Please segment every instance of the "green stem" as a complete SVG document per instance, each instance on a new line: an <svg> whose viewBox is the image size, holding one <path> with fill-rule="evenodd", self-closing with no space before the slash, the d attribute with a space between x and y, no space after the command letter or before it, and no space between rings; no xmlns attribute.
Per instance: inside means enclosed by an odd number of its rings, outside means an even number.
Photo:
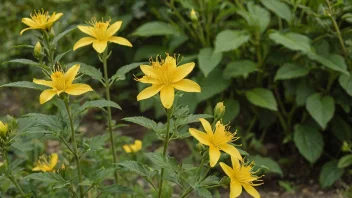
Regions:
<svg viewBox="0 0 352 198"><path fill-rule="evenodd" d="M110 95L110 87L108 73L107 62L108 54L107 56L108 49L107 47L103 54L102 58L104 70L105 89L106 94L106 98L109 102L111 100ZM107 107L108 113L107 111L108 117L108 127L110 138L111 150L113 158L113 163L116 164L117 162L117 160L115 146L112 128L112 122L111 107L109 106ZM115 177L115 181L117 185L118 183L118 174L116 170L114 175Z"/></svg>
<svg viewBox="0 0 352 198"><path fill-rule="evenodd" d="M171 111L172 106L171 108L167 110L167 128L166 135L164 143L163 154L164 158L166 157L167 151L169 140L170 123L172 110ZM163 185L164 168L161 169L161 170L159 186L158 198L161 198Z"/></svg>
<svg viewBox="0 0 352 198"><path fill-rule="evenodd" d="M181 198L184 198L190 194L193 190L192 186L191 188L190 186L181 196ZM195 185L196 186L200 183L204 181L206 179L207 175L210 170L210 168L208 168L204 175Z"/></svg>
<svg viewBox="0 0 352 198"><path fill-rule="evenodd" d="M203 166L205 161L205 157L203 156L202 160L198 168L196 173L197 179L201 179L198 177L200 177L200 173L199 175L201 169ZM187 196L192 190L193 188L190 186L186 191L185 190L181 196L182 198Z"/></svg>
<svg viewBox="0 0 352 198"><path fill-rule="evenodd" d="M22 197L25 197L25 194L21 188L17 181L12 174L12 173L9 167L9 162L7 154L7 150L4 149L3 152L3 157L5 161L5 164L4 164L7 170L8 174L7 176L10 180L15 186L20 193Z"/></svg>
<svg viewBox="0 0 352 198"><path fill-rule="evenodd" d="M73 149L74 153L73 153L77 168L79 179L79 183L82 183L82 174L80 164L80 160L78 156L78 152L77 143L75 137L75 131L73 123L73 120L70 111L69 105L68 98L65 98L64 101L67 113L69 117L71 130L72 141ZM79 185L80 195L81 198L85 197L84 196L84 190L82 185Z"/></svg>

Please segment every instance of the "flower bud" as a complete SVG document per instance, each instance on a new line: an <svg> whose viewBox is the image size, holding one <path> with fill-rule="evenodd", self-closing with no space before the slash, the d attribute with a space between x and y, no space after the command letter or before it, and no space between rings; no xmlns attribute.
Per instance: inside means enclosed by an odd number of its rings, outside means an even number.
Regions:
<svg viewBox="0 0 352 198"><path fill-rule="evenodd" d="M350 148L349 144L345 141L344 141L342 146L341 149L343 152L349 152L351 148Z"/></svg>
<svg viewBox="0 0 352 198"><path fill-rule="evenodd" d="M53 28L51 28L49 34L49 39L52 40L55 36L55 32Z"/></svg>
<svg viewBox="0 0 352 198"><path fill-rule="evenodd" d="M223 119L221 118L224 116L225 112L225 107L223 103L224 102L221 102L217 103L217 104L214 109L214 118L217 120Z"/></svg>
<svg viewBox="0 0 352 198"><path fill-rule="evenodd" d="M38 58L42 56L42 47L39 41L38 41L35 46L34 49L34 55L37 59Z"/></svg>
<svg viewBox="0 0 352 198"><path fill-rule="evenodd" d="M199 142L198 143L196 146L198 150L200 153L205 149L204 145Z"/></svg>
<svg viewBox="0 0 352 198"><path fill-rule="evenodd" d="M194 22L197 22L198 21L198 17L197 14L194 9L192 9L189 14L190 15L190 19Z"/></svg>
<svg viewBox="0 0 352 198"><path fill-rule="evenodd" d="M8 130L8 125L3 123L3 122L0 121L0 138L4 138L2 139L6 138Z"/></svg>

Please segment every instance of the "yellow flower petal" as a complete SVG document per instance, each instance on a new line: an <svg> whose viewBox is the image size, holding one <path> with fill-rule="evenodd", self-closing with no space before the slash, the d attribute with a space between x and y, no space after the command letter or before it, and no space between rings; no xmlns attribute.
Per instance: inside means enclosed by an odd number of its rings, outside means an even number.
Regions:
<svg viewBox="0 0 352 198"><path fill-rule="evenodd" d="M210 139L210 137L205 133L193 128L189 128L189 131L191 135L195 138L201 143L208 146L211 144Z"/></svg>
<svg viewBox="0 0 352 198"><path fill-rule="evenodd" d="M38 79L33 79L33 82L36 84L45 85L43 86L53 87L53 82L51 81L42 80Z"/></svg>
<svg viewBox="0 0 352 198"><path fill-rule="evenodd" d="M57 93L56 91L52 89L47 89L49 90L45 90L41 93L40 98L40 104L43 104L52 99Z"/></svg>
<svg viewBox="0 0 352 198"><path fill-rule="evenodd" d="M83 38L82 38L78 41L76 42L73 48L73 50L75 50L81 47L92 44L96 39L92 37L85 37Z"/></svg>
<svg viewBox="0 0 352 198"><path fill-rule="evenodd" d="M200 118L199 120L201 123L204 129L207 133L207 134L212 135L213 135L212 128L209 122L203 118Z"/></svg>
<svg viewBox="0 0 352 198"><path fill-rule="evenodd" d="M95 40L93 43L93 48L99 53L103 53L107 46L107 41L103 41Z"/></svg>
<svg viewBox="0 0 352 198"><path fill-rule="evenodd" d="M35 23L36 22L29 18L23 18L22 21L22 23L26 24L28 26L33 27L38 25Z"/></svg>
<svg viewBox="0 0 352 198"><path fill-rule="evenodd" d="M137 96L137 101L143 100L151 97L157 94L163 87L163 85L153 85L151 86L146 88L140 92Z"/></svg>
<svg viewBox="0 0 352 198"><path fill-rule="evenodd" d="M221 154L219 149L211 145L209 147L209 152L210 166L213 167L215 166L219 159Z"/></svg>
<svg viewBox="0 0 352 198"><path fill-rule="evenodd" d="M242 187L240 183L235 180L231 180L230 185L230 198L237 198L242 192Z"/></svg>
<svg viewBox="0 0 352 198"><path fill-rule="evenodd" d="M172 82L177 82L181 80L187 76L193 69L195 65L195 63L193 62L189 63L187 63L180 66L176 68L176 70L172 79Z"/></svg>
<svg viewBox="0 0 352 198"><path fill-rule="evenodd" d="M157 84L161 84L161 82L157 79L147 76L144 76L141 78L137 80L142 83Z"/></svg>
<svg viewBox="0 0 352 198"><path fill-rule="evenodd" d="M77 26L79 30L83 32L84 33L96 38L96 35L95 35L92 27L88 26Z"/></svg>
<svg viewBox="0 0 352 198"><path fill-rule="evenodd" d="M167 55L167 57L165 59L165 63L169 64L171 67L176 68L176 61L174 57Z"/></svg>
<svg viewBox="0 0 352 198"><path fill-rule="evenodd" d="M28 30L35 29L40 29L38 28L34 28L31 27L23 29L20 33L20 35L24 34L22 33Z"/></svg>
<svg viewBox="0 0 352 198"><path fill-rule="evenodd" d="M231 156L232 156L240 160L242 160L242 157L239 152L233 145L227 144L221 144L223 145L219 145L219 148L230 155Z"/></svg>
<svg viewBox="0 0 352 198"><path fill-rule="evenodd" d="M222 162L219 163L221 167L225 173L230 179L233 178L234 173L233 169L226 164Z"/></svg>
<svg viewBox="0 0 352 198"><path fill-rule="evenodd" d="M174 100L174 88L171 86L167 86L163 87L160 91L160 98L163 105L166 109L170 109L173 104Z"/></svg>
<svg viewBox="0 0 352 198"><path fill-rule="evenodd" d="M37 167L33 167L32 170L33 171L42 171L41 167L35 166Z"/></svg>
<svg viewBox="0 0 352 198"><path fill-rule="evenodd" d="M64 91L68 94L73 95L80 95L90 91L94 91L93 90L89 85L85 84L72 84Z"/></svg>
<svg viewBox="0 0 352 198"><path fill-rule="evenodd" d="M132 44L126 39L122 37L119 37L113 36L109 38L108 41L122 45L132 47Z"/></svg>
<svg viewBox="0 0 352 198"><path fill-rule="evenodd" d="M249 194L255 198L260 198L260 195L256 189L250 185L245 183L242 183L242 185L248 193Z"/></svg>
<svg viewBox="0 0 352 198"><path fill-rule="evenodd" d="M231 156L231 160L233 169L236 170L240 170L241 166L240 162L239 162L238 158L237 158L233 156Z"/></svg>
<svg viewBox="0 0 352 198"><path fill-rule="evenodd" d="M107 30L106 32L108 37L113 36L120 28L122 24L122 21L118 21L116 22L111 25L110 26Z"/></svg>
<svg viewBox="0 0 352 198"><path fill-rule="evenodd" d="M176 89L187 92L200 92L201 90L200 86L195 82L191 80L187 79L183 79L179 81L172 84L172 86Z"/></svg>
<svg viewBox="0 0 352 198"><path fill-rule="evenodd" d="M123 145L123 147L122 147L125 152L128 153L132 152L131 147L130 149L130 145L126 144L127 145Z"/></svg>
<svg viewBox="0 0 352 198"><path fill-rule="evenodd" d="M58 155L56 153L52 153L51 156L50 165L50 169L53 170L53 169L56 165L58 161Z"/></svg>
<svg viewBox="0 0 352 198"><path fill-rule="evenodd" d="M136 152L142 149L142 141L140 140L135 140L135 143L134 143L136 151L134 152Z"/></svg>
<svg viewBox="0 0 352 198"><path fill-rule="evenodd" d="M63 16L63 13L56 13L58 14L54 13L53 14L49 19L49 20L47 21L52 23L56 21Z"/></svg>
<svg viewBox="0 0 352 198"><path fill-rule="evenodd" d="M70 86L75 78L80 68L80 65L78 64L73 65L71 68L70 67L64 75L65 81L66 86Z"/></svg>
<svg viewBox="0 0 352 198"><path fill-rule="evenodd" d="M140 68L145 75L148 76L149 76L153 78L158 78L158 74L156 73L152 66L144 65L140 65Z"/></svg>

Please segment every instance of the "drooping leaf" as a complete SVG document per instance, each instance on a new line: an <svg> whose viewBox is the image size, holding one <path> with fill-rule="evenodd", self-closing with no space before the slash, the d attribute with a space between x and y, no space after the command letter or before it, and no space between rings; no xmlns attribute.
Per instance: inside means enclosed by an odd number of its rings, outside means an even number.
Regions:
<svg viewBox="0 0 352 198"><path fill-rule="evenodd" d="M319 180L320 185L324 188L331 186L333 184L343 175L344 169L341 169L337 167L338 162L336 161L338 160L334 160L324 164L320 173Z"/></svg>
<svg viewBox="0 0 352 198"><path fill-rule="evenodd" d="M283 176L283 172L281 168L277 162L272 159L267 157L263 157L259 155L254 155L256 156L249 156L248 158L252 161L254 161L256 166L263 166L267 167L269 172L275 173L281 175L279 176Z"/></svg>
<svg viewBox="0 0 352 198"><path fill-rule="evenodd" d="M199 66L201 70L205 77L207 77L210 72L214 70L213 69L217 67L217 66L220 62L222 58L222 53L218 53L214 52L212 48L204 48L202 49L201 49L198 55L198 60Z"/></svg>
<svg viewBox="0 0 352 198"><path fill-rule="evenodd" d="M136 63L131 63L131 64L120 67L117 71L111 78L111 79L116 80L125 80L126 78L126 76L125 75L132 70L138 67L143 64L145 64L145 62L138 62Z"/></svg>
<svg viewBox="0 0 352 198"><path fill-rule="evenodd" d="M30 113L25 115L22 117L32 119L36 124L36 126L43 127L44 127L47 129L53 130L56 131L62 131L64 127L63 126L62 120L59 119L58 116L54 115L50 115L38 113Z"/></svg>
<svg viewBox="0 0 352 198"><path fill-rule="evenodd" d="M54 45L62 38L69 33L77 28L77 26L73 26L75 27L68 29L54 37L53 41L52 39L52 44Z"/></svg>
<svg viewBox="0 0 352 198"><path fill-rule="evenodd" d="M351 74L350 76L343 74L341 75L340 75L339 79L339 83L344 90L351 96L352 96L352 78Z"/></svg>
<svg viewBox="0 0 352 198"><path fill-rule="evenodd" d="M247 8L248 12L242 11L244 10L239 10L237 13L243 17L247 22L249 26L255 29L261 33L263 33L266 29L268 26L270 22L270 13L264 8L258 5L256 5L252 2L250 2L247 4Z"/></svg>
<svg viewBox="0 0 352 198"><path fill-rule="evenodd" d="M83 104L80 108L79 111L83 111L88 109L91 108L98 108L102 109L106 107L111 107L116 108L122 110L120 106L116 103L112 101L104 100L106 99L102 99L100 100L88 101Z"/></svg>
<svg viewBox="0 0 352 198"><path fill-rule="evenodd" d="M297 51L300 51L304 53L310 53L311 51L311 47L310 43L311 43L310 39L306 36L301 34L290 32L286 33L274 32L269 35L269 38L276 42L276 43L280 44L289 49Z"/></svg>
<svg viewBox="0 0 352 198"><path fill-rule="evenodd" d="M217 35L215 41L215 48L214 53L219 53L237 49L239 47L243 44L247 42L250 38L250 34L248 32L242 31L224 30Z"/></svg>
<svg viewBox="0 0 352 198"><path fill-rule="evenodd" d="M223 73L224 78L235 78L240 77L247 78L249 74L253 72L258 71L257 66L253 61L247 60L238 60L240 61L235 61L228 63Z"/></svg>
<svg viewBox="0 0 352 198"><path fill-rule="evenodd" d="M344 74L349 75L349 73L347 70L347 66L345 61L343 57L339 55L322 56L312 53L308 55L308 57L313 60L314 60L318 62L330 69L340 72Z"/></svg>
<svg viewBox="0 0 352 198"><path fill-rule="evenodd" d="M253 104L257 106L265 108L270 110L277 111L277 103L275 98L273 94L270 90L262 88L256 88L246 92L246 96L248 100L249 101Z"/></svg>
<svg viewBox="0 0 352 198"><path fill-rule="evenodd" d="M154 21L152 22L144 23L144 24L136 29L133 33L133 35L139 36L142 37L159 36L166 35L180 35L180 33L177 29L170 25L166 23L158 21Z"/></svg>
<svg viewBox="0 0 352 198"><path fill-rule="evenodd" d="M288 5L278 0L262 0L261 3L267 8L273 12L281 18L285 20L289 23L291 23L292 19L292 13Z"/></svg>
<svg viewBox="0 0 352 198"><path fill-rule="evenodd" d="M319 93L315 93L310 96L309 97L306 102L306 109L307 109L309 113L320 126L324 129L326 128L327 124L332 118L334 114L335 108L335 104L334 99L330 96L323 96L323 95Z"/></svg>
<svg viewBox="0 0 352 198"><path fill-rule="evenodd" d="M29 180L29 179L38 180L43 182L49 185L55 185L54 188L62 188L68 185L70 185L70 182L65 180L61 175L49 172L44 172L40 173L34 173L29 175L23 178Z"/></svg>
<svg viewBox="0 0 352 198"><path fill-rule="evenodd" d="M63 56L64 56L72 50L69 50L65 52L59 54L55 57L54 62L55 63L59 62Z"/></svg>
<svg viewBox="0 0 352 198"><path fill-rule="evenodd" d="M48 87L41 85L36 84L32 82L26 81L20 81L18 82L14 82L2 85L0 87L8 87L25 88L40 90L44 90L49 88Z"/></svg>
<svg viewBox="0 0 352 198"><path fill-rule="evenodd" d="M33 61L29 59L15 59L8 61L1 64L12 63L19 63L21 64L33 66L43 68L41 67L45 66L37 62Z"/></svg>
<svg viewBox="0 0 352 198"><path fill-rule="evenodd" d="M309 73L309 69L308 69L305 67L304 67L289 63L285 63L282 67L280 67L275 76L275 80L283 80L296 78L304 76L308 74Z"/></svg>
<svg viewBox="0 0 352 198"><path fill-rule="evenodd" d="M131 122L137 124L146 128L154 130L154 131L157 130L157 123L154 121L148 118L141 116L137 116L135 117L131 117L123 118L122 120L129 122Z"/></svg>
<svg viewBox="0 0 352 198"><path fill-rule="evenodd" d="M315 163L323 153L324 142L321 133L316 128L306 125L300 125L300 124L295 126L294 136L294 140L295 144L302 156L303 156L311 163Z"/></svg>
<svg viewBox="0 0 352 198"><path fill-rule="evenodd" d="M340 159L338 162L338 168L346 168L352 165L352 154L347 154L349 155L346 155L341 158Z"/></svg>

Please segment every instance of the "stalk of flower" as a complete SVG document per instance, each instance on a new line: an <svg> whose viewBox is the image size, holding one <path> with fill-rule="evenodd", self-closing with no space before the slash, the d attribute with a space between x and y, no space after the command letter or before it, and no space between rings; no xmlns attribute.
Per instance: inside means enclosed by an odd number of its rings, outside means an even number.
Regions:
<svg viewBox="0 0 352 198"><path fill-rule="evenodd" d="M33 165L36 167L33 167L32 171L52 172L54 172L57 170L55 168L58 162L58 154L56 153L52 153L49 157L45 155L40 156L39 160Z"/></svg>
<svg viewBox="0 0 352 198"><path fill-rule="evenodd" d="M76 42L73 48L73 50L75 50L81 47L88 45L93 44L93 47L99 54L104 52L104 51L107 47L108 42L116 43L122 45L132 47L132 44L126 39L122 37L113 36L120 28L122 24L122 21L118 21L110 25L110 20L105 21L101 20L102 21L97 21L96 18L92 18L90 22L88 23L92 26L78 26L79 29L84 33L89 35L91 37L85 37Z"/></svg>
<svg viewBox="0 0 352 198"><path fill-rule="evenodd" d="M195 62L188 63L178 66L175 58L167 54L165 60L161 59L161 57L157 57L155 61L151 61L150 65L141 65L140 67L142 71L145 75L141 78L136 78L136 80L142 83L152 84L137 95L137 99L138 101L150 98L160 92L160 97L162 104L166 109L170 109L173 104L174 100L174 95L175 89L187 92L200 92L201 90L200 86L195 82L188 79L184 79L193 69L195 65Z"/></svg>
<svg viewBox="0 0 352 198"><path fill-rule="evenodd" d="M237 158L231 157L232 164L232 168L220 161L220 165L223 170L230 179L231 180L230 185L230 198L234 198L239 196L242 192L242 186L252 197L256 198L260 198L260 194L258 192L253 186L258 186L263 184L263 182L259 177L255 175L258 170L259 172L259 168L257 171L253 171L254 162L248 163L246 165L242 159L240 164L240 162ZM255 182L259 182L260 183L255 183Z"/></svg>
<svg viewBox="0 0 352 198"><path fill-rule="evenodd" d="M58 96L62 93L66 93L70 95L81 95L85 93L93 90L89 85L85 84L72 84L75 79L77 75L80 68L80 64L76 64L69 69L65 73L62 68L59 68L52 73L50 77L51 77L51 81L34 79L33 80L34 83L50 87L52 89L48 89L42 92L40 96L40 104L43 104L50 100L56 95L58 95Z"/></svg>
<svg viewBox="0 0 352 198"><path fill-rule="evenodd" d="M238 150L232 145L230 143L237 140L236 132L232 133L228 131L228 128L219 121L216 124L214 132L210 124L206 119L200 118L200 121L206 133L205 133L194 128L189 129L190 134L195 138L201 143L209 147L209 152L210 166L213 167L215 166L219 159L221 154L220 150L221 150L238 159L243 160Z"/></svg>
<svg viewBox="0 0 352 198"><path fill-rule="evenodd" d="M126 144L122 146L123 150L127 153L135 153L141 150L142 148L142 141L140 140L135 140L134 144Z"/></svg>
<svg viewBox="0 0 352 198"><path fill-rule="evenodd" d="M30 17L32 18L22 18L22 23L23 23L30 27L23 29L20 33L21 36L25 31L33 29L38 29L45 30L49 31L54 23L61 17L63 16L63 13L55 13L55 12L51 15L50 16L49 12L45 11L43 9L41 10L35 10L34 13L30 14Z"/></svg>

